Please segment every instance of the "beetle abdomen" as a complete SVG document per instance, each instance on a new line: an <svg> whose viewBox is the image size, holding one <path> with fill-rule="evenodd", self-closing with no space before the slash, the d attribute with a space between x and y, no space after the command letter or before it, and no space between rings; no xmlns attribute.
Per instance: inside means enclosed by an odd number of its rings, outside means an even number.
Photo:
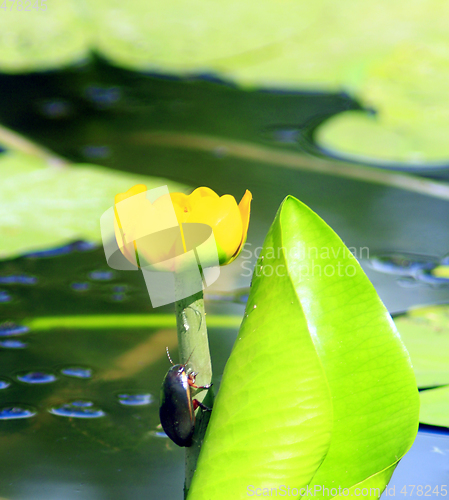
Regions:
<svg viewBox="0 0 449 500"><path fill-rule="evenodd" d="M174 365L167 373L164 379L161 390L160 421L165 432L178 446L187 447L191 445L194 430L195 418L191 400L190 391L187 377L183 365Z"/></svg>

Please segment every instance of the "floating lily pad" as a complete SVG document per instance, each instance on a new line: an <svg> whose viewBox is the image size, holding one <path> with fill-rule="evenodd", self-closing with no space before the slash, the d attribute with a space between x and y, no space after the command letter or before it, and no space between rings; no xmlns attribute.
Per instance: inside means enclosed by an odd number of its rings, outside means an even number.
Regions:
<svg viewBox="0 0 449 500"><path fill-rule="evenodd" d="M0 69L5 72L24 72L53 69L84 61L93 50L117 65L135 70L174 75L213 74L247 87L269 87L294 89L345 90L356 96L362 104L377 111L376 118L363 114L345 113L322 126L316 136L320 145L344 157L409 168L414 167L440 166L449 160L449 147L445 132L449 123L447 86L449 79L449 55L446 20L449 15L449 4L435 0L413 2L412 7L403 0L384 2L319 0L315 2L284 0L280 4L267 0L224 0L208 4L196 1L178 0L162 5L154 0L131 0L125 3L117 0L95 0L81 5L76 1L37 0L38 8L25 12L20 1L8 3L0 18Z"/></svg>
<svg viewBox="0 0 449 500"><path fill-rule="evenodd" d="M357 86L357 96L364 105L375 110L375 115L362 112L346 112L331 119L321 126L315 136L320 146L341 157L390 165L400 168L436 168L449 165L449 148L446 131L449 122L447 85L449 81L449 49L437 35L435 39L419 40L411 37L398 40L398 44L391 47L386 55L369 66L364 77ZM416 29L424 28L420 23L416 22Z"/></svg>
<svg viewBox="0 0 449 500"><path fill-rule="evenodd" d="M449 386L433 389L420 392L421 407L420 408L420 422L426 424L438 426L449 427Z"/></svg>
<svg viewBox="0 0 449 500"><path fill-rule="evenodd" d="M11 1L0 2L0 68L4 72L39 71L59 68L86 59L89 53L88 38L88 26L83 20L83 10L78 2L71 1L59 2L55 0L21 0Z"/></svg>
<svg viewBox="0 0 449 500"><path fill-rule="evenodd" d="M137 183L145 183L149 189L167 184L172 191L185 191L185 186L163 179L116 172L103 167L85 164L59 167L50 166L44 161L22 153L7 152L0 155L0 232L3 236L0 240L0 259L28 252L60 245L71 240L78 239L101 243L100 217L113 203L115 194L122 192Z"/></svg>
<svg viewBox="0 0 449 500"><path fill-rule="evenodd" d="M397 327L410 355L419 388L439 386L449 384L449 363L448 359L449 347L449 305L439 305L410 310L407 314L396 318L395 322Z"/></svg>

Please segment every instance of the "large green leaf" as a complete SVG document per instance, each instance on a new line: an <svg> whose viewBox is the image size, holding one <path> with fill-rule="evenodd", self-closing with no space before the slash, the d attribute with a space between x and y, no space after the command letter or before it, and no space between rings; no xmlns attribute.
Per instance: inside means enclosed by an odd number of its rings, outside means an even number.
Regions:
<svg viewBox="0 0 449 500"><path fill-rule="evenodd" d="M448 360L449 344L449 305L430 306L413 309L406 314L395 318L395 323L410 354L418 385L419 388L432 387L449 384L449 364Z"/></svg>
<svg viewBox="0 0 449 500"><path fill-rule="evenodd" d="M395 465L411 446L417 430L419 401L416 383L408 355L396 331L390 316L361 268L340 239L317 215L296 199L288 197L281 207L269 232L255 270L245 316L239 335L225 370L189 494L195 500L208 499L247 498L250 485L254 488L279 488L282 484L294 488L310 487L320 496L336 495L330 488L355 488L360 484L380 488L371 494L378 497L390 477Z"/></svg>
<svg viewBox="0 0 449 500"><path fill-rule="evenodd" d="M57 246L75 239L82 239L97 243L101 243L100 216L112 205L115 194L125 191L135 184L144 183L149 189L167 184L172 191L184 191L187 187L164 179L116 172L103 167L91 165L71 165L52 166L42 159L23 153L8 151L0 155L0 219L0 259L31 251Z"/></svg>

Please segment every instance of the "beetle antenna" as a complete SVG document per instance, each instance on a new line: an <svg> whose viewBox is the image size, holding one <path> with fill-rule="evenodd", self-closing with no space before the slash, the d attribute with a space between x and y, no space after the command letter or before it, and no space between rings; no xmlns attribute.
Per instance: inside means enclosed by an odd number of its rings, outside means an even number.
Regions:
<svg viewBox="0 0 449 500"><path fill-rule="evenodd" d="M185 367L188 363L191 357L192 356L196 346L195 346L192 351L187 360L184 364L183 366Z"/></svg>
<svg viewBox="0 0 449 500"><path fill-rule="evenodd" d="M172 365L174 365L174 364L170 356L168 346L166 348L166 352L169 360Z"/></svg>

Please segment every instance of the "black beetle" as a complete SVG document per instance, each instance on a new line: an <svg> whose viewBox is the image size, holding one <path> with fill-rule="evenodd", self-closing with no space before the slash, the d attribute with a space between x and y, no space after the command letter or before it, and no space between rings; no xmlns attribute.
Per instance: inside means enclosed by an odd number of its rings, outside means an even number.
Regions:
<svg viewBox="0 0 449 500"><path fill-rule="evenodd" d="M168 358L173 366L168 371L163 381L161 389L160 416L161 424L165 432L171 440L175 442L178 446L187 447L191 446L195 422L195 411L199 406L204 410L212 410L197 400L192 398L191 388L201 390L210 388L212 384L201 386L195 385L195 378L197 373L193 372L189 373L186 372L186 366L189 360L184 364L174 364L170 357L168 349L166 347Z"/></svg>

